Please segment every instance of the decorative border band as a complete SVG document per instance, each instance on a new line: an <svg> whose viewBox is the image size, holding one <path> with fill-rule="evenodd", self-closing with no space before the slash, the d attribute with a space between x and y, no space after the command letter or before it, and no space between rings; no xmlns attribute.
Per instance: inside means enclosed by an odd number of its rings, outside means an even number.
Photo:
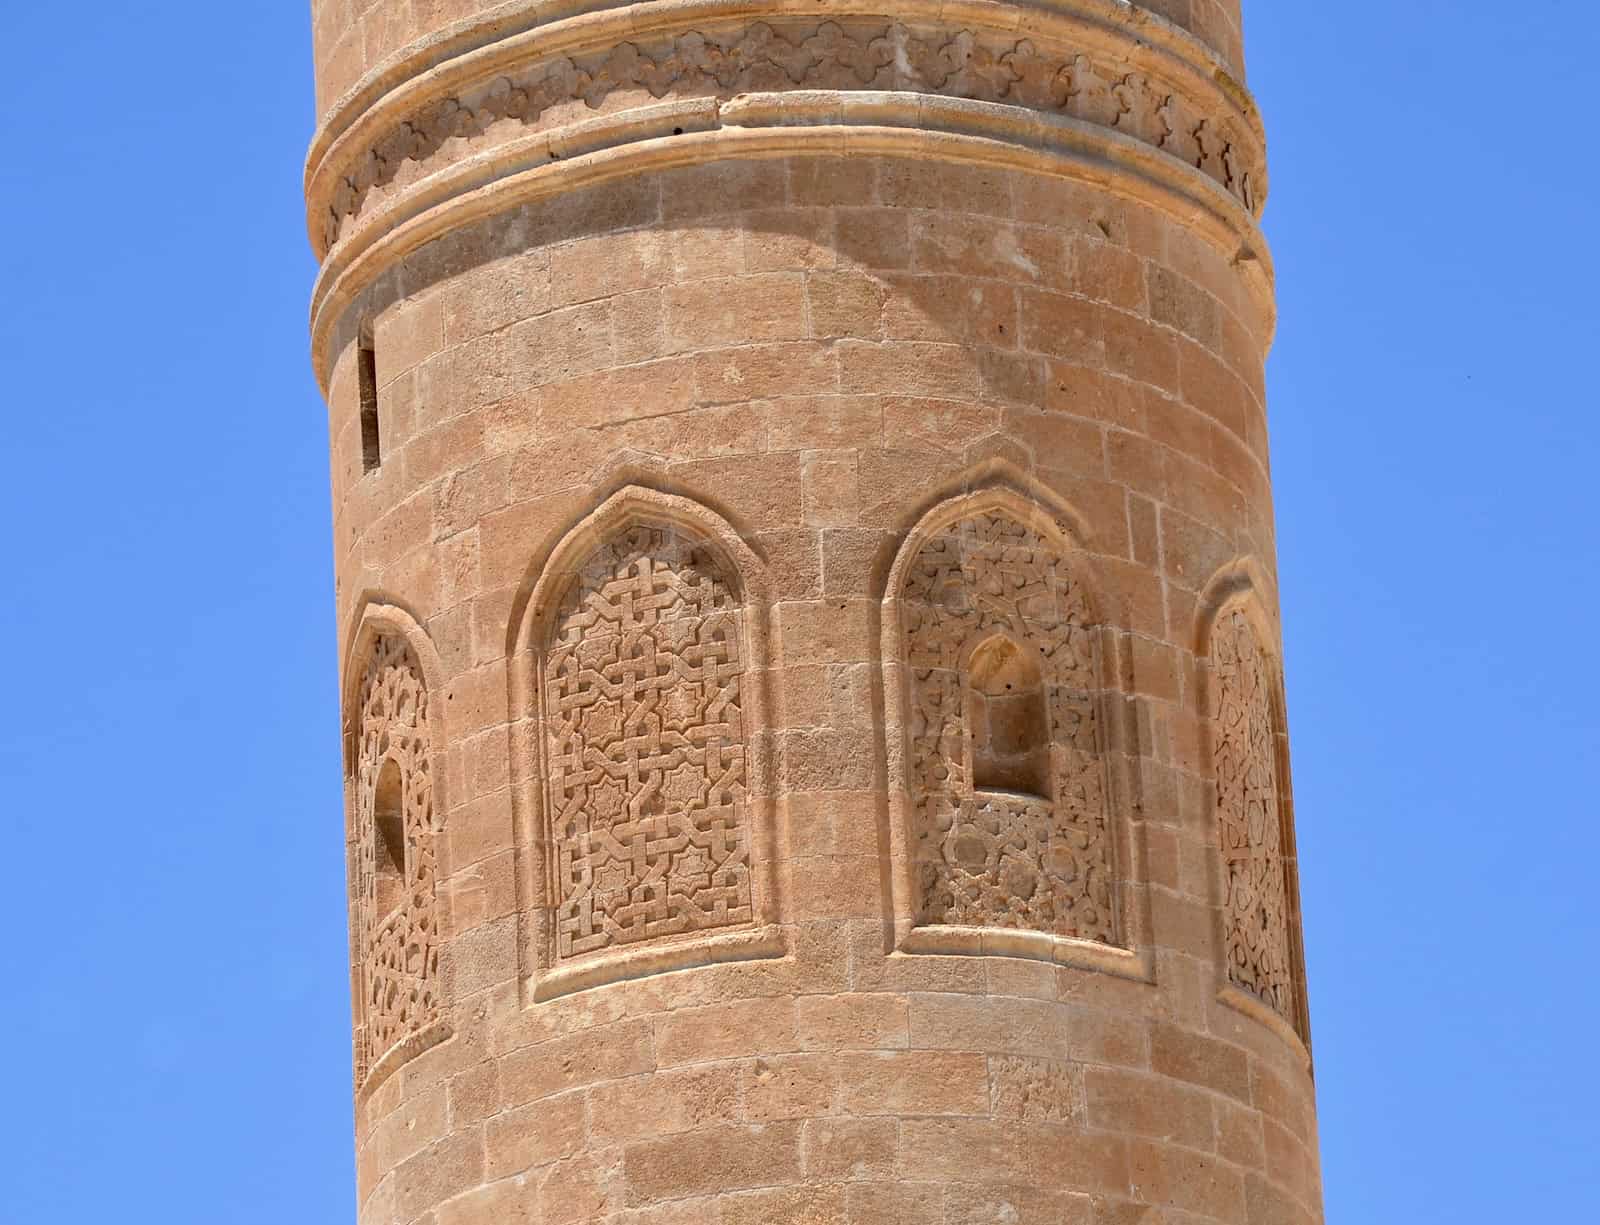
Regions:
<svg viewBox="0 0 1600 1225"><path fill-rule="evenodd" d="M389 54L327 108L308 155L308 175L324 161L331 145L371 112L389 109L387 99L404 93L408 84L426 77L453 81L507 70L530 58L531 48L551 42L551 28L581 18L626 9L629 17L619 26L643 29L645 11L711 14L725 22L794 13L816 20L859 13L859 0L508 0L437 29ZM922 0L902 0L880 7L880 11L926 22L931 17L950 27L975 22L987 28L1030 37L1069 18L1081 28L1088 43L1142 59L1165 54L1191 66L1197 78L1210 78L1222 86L1260 129L1248 91L1234 77L1229 62L1215 48L1185 28L1130 0L947 0L931 7Z"/></svg>
<svg viewBox="0 0 1600 1225"><path fill-rule="evenodd" d="M1079 31L1049 31L1051 44L978 25L953 31L916 29L887 16L835 19L762 22L726 29L631 30L637 38L606 45L624 31L586 28L600 23L592 17L549 30L532 63L441 97L433 88L400 119L376 112L333 145L309 182L310 226L319 254L331 249L372 198L528 130L536 132L584 115L673 98L733 98L748 92L815 89L922 94L988 102L1068 117L1123 133L1195 167L1222 185L1254 216L1264 197L1264 153L1258 131L1214 84L1201 95L1163 64L1156 71L1132 68L1127 48L1088 51Z"/></svg>

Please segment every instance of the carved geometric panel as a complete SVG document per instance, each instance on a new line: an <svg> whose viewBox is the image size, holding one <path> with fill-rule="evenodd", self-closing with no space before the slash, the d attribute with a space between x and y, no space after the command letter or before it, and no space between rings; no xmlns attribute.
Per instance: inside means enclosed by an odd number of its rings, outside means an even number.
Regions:
<svg viewBox="0 0 1600 1225"><path fill-rule="evenodd" d="M379 632L368 655L359 696L356 789L358 825L358 930L364 1021L358 1072L362 1077L390 1049L439 1020L435 839L428 696L419 663L403 636Z"/></svg>
<svg viewBox="0 0 1600 1225"><path fill-rule="evenodd" d="M672 528L635 526L602 545L580 565L552 623L543 679L548 830L553 859L555 955L558 961L640 943L751 925L755 919L750 860L747 733L740 689L747 669L743 615L735 587L710 551Z"/></svg>
<svg viewBox="0 0 1600 1225"><path fill-rule="evenodd" d="M1291 941L1278 779L1271 674L1247 616L1237 608L1217 619L1210 642L1215 697L1213 747L1219 833L1224 877L1224 922L1229 981L1235 986L1259 998L1294 1024L1296 1010L1291 957Z"/></svg>
<svg viewBox="0 0 1600 1225"><path fill-rule="evenodd" d="M907 572L900 595L910 684L908 780L912 805L911 835L918 925L1015 928L1114 944L1118 938L1113 900L1113 856L1103 755L1097 637L1085 593L1058 552L1039 533L997 510L964 518L923 543ZM1041 793L981 789L974 783L974 670L1003 677L994 664L998 642L1003 656L1026 654L1027 664L1007 664L1019 679L1037 671L1043 687L1044 763L1036 775L1023 770L1012 778L1041 778ZM976 761L983 778L987 733L979 730ZM979 675L976 689L992 686L991 676Z"/></svg>

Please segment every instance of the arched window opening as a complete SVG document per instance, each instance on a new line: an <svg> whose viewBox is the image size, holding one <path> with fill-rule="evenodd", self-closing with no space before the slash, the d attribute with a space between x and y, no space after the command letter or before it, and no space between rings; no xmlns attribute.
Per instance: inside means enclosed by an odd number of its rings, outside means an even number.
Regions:
<svg viewBox="0 0 1600 1225"><path fill-rule="evenodd" d="M377 916L387 915L401 905L405 890L405 835L403 778L399 764L392 756L384 762L377 779L374 794L374 867L376 890L375 902Z"/></svg>
<svg viewBox="0 0 1600 1225"><path fill-rule="evenodd" d="M905 784L911 806L909 852L916 871L915 925L1018 929L1114 945L1119 937L1113 892L1116 868L1102 730L1098 626L1086 585L1074 572L1056 535L995 507L975 511L921 537L904 563L899 594L908 705Z"/></svg>
<svg viewBox="0 0 1600 1225"><path fill-rule="evenodd" d="M1049 734L1043 678L1035 656L1001 635L981 645L971 658L967 679L968 729L971 743L972 783L975 790L1012 792L1050 798Z"/></svg>

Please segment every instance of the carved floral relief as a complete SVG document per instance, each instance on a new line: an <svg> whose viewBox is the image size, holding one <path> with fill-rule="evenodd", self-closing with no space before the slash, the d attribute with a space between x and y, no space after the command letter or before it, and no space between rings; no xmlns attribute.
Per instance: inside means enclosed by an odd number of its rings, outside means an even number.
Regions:
<svg viewBox="0 0 1600 1225"><path fill-rule="evenodd" d="M1119 938L1113 898L1114 856L1103 755L1097 634L1084 589L1053 544L1029 527L996 510L963 519L926 541L911 562L900 593L910 694L908 783L912 808L911 846L918 924L1013 928L1112 944Z"/></svg>
<svg viewBox="0 0 1600 1225"><path fill-rule="evenodd" d="M387 1052L440 1019L435 839L428 693L417 658L402 636L387 632L377 634L368 655L359 694L355 788L358 819L357 933L364 1023L358 1053L358 1074L364 1076Z"/></svg>
<svg viewBox="0 0 1600 1225"><path fill-rule="evenodd" d="M1236 609L1219 617L1210 640L1214 701L1213 757L1218 824L1222 861L1225 948L1229 983L1265 1002L1293 1025L1297 1014L1291 952L1291 928L1277 765L1272 675L1246 613Z"/></svg>

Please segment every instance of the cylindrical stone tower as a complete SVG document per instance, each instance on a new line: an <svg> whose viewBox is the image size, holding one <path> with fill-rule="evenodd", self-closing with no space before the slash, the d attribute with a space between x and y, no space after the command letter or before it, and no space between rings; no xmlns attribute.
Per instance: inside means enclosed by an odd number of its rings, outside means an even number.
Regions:
<svg viewBox="0 0 1600 1225"><path fill-rule="evenodd" d="M323 265L311 308L314 361L329 400L343 685L360 1216L363 1225L815 1224L1286 1225L1322 1220L1283 700L1262 368L1273 325L1272 270L1256 221L1267 189L1261 123L1244 85L1237 0L500 0L316 0L320 117L306 179L311 237Z"/></svg>

